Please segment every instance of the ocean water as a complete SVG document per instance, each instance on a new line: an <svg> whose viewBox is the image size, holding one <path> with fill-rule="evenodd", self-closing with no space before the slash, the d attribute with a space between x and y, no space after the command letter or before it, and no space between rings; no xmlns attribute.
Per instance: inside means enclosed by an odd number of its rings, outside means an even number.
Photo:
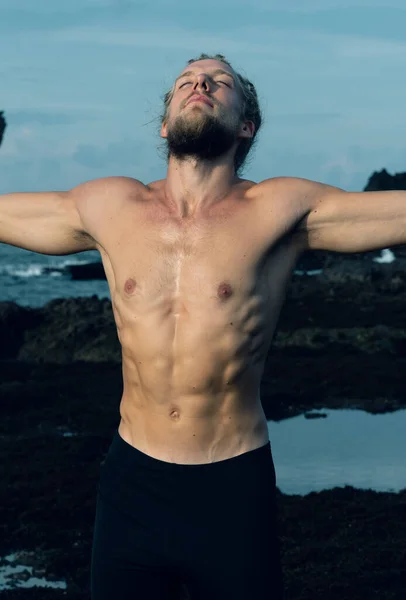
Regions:
<svg viewBox="0 0 406 600"><path fill-rule="evenodd" d="M325 418L307 419L302 415L276 422L268 420L268 428L276 471L278 488L284 493L304 495L314 491L319 491L349 485L359 489L371 489L375 491L396 493L406 488L406 410L374 415L360 410L343 410L321 409L313 412L326 414Z"/></svg>
<svg viewBox="0 0 406 600"><path fill-rule="evenodd" d="M96 251L86 252L63 256L52 256L39 254L4 244L0 244L0 301L14 301L23 306L38 307L42 306L51 300L58 298L90 296L96 295L100 298L110 298L110 292L106 281L73 281L69 275L63 273L63 268L69 265L93 263L100 260L100 254Z"/></svg>

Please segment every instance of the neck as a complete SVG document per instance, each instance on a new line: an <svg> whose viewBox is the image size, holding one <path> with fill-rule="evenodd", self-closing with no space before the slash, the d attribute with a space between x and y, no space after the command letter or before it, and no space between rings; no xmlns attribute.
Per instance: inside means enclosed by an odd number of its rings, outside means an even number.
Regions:
<svg viewBox="0 0 406 600"><path fill-rule="evenodd" d="M193 158L180 159L170 156L165 186L166 197L170 204L175 206L177 211L181 217L190 216L215 203L226 196L232 188L240 179L235 173L233 161L230 157L225 156L213 161L204 161Z"/></svg>

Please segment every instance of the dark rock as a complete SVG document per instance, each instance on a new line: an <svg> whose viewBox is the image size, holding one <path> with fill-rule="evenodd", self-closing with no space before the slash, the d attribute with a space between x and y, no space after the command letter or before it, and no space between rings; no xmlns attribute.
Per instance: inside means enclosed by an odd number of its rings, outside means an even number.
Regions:
<svg viewBox="0 0 406 600"><path fill-rule="evenodd" d="M325 413L320 412L314 413L316 412L310 413L307 412L303 414L305 418L310 420L312 419L327 418L327 414Z"/></svg>
<svg viewBox="0 0 406 600"><path fill-rule="evenodd" d="M95 296L82 298L57 299L40 308L24 308L12 302L0 302L0 360L17 358L24 361L63 363L80 360L89 361L107 361L120 362L121 354L110 301L106 299L100 300Z"/></svg>
<svg viewBox="0 0 406 600"><path fill-rule="evenodd" d="M3 111L0 111L0 145L1 145L5 131L7 125L6 122Z"/></svg>
<svg viewBox="0 0 406 600"><path fill-rule="evenodd" d="M111 303L108 299L99 300L96 295L92 297L63 299L51 301L45 306L37 309L39 318L38 327L34 330L27 332L24 345L20 349L18 358L25 361L65 363L79 360L104 362L108 361L119 362L121 358L121 351L114 322Z"/></svg>
<svg viewBox="0 0 406 600"><path fill-rule="evenodd" d="M69 265L59 268L54 266L52 267L43 267L43 274L48 275L52 275L59 272L62 275L68 277L72 280L105 280L106 278L102 262L92 262L83 264Z"/></svg>
<svg viewBox="0 0 406 600"><path fill-rule="evenodd" d="M364 187L364 191L373 191L396 190L406 190L406 173L395 173L394 175L390 175L385 168L379 172L374 172L369 179L365 188Z"/></svg>
<svg viewBox="0 0 406 600"><path fill-rule="evenodd" d="M96 262L92 263L78 265L70 265L66 266L65 270L70 274L72 280L101 280L106 279L104 268L101 262Z"/></svg>
<svg viewBox="0 0 406 600"><path fill-rule="evenodd" d="M42 321L41 315L34 309L21 307L13 302L0 302L0 359L4 359L17 358L20 349L23 345L27 335L31 328L38 327Z"/></svg>

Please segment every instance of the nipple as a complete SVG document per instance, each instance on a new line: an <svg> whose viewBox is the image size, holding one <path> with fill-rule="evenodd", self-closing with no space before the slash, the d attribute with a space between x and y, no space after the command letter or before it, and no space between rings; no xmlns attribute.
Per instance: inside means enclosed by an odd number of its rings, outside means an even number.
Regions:
<svg viewBox="0 0 406 600"><path fill-rule="evenodd" d="M132 294L136 287L136 283L134 279L130 278L125 282L124 289L127 294Z"/></svg>
<svg viewBox="0 0 406 600"><path fill-rule="evenodd" d="M228 299L233 293L233 291L231 285L227 283L224 282L219 285L217 293L220 299Z"/></svg>

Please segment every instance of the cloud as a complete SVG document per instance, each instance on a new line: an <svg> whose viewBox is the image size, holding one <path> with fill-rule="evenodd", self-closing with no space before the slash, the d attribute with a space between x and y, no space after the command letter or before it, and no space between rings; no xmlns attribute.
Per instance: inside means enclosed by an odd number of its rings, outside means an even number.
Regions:
<svg viewBox="0 0 406 600"><path fill-rule="evenodd" d="M260 3L268 7L268 10L279 10L289 12L302 12L304 13L318 11L324 11L332 9L345 9L343 8L353 9L362 8L369 9L377 7L403 9L405 8L404 0L306 0L304 3L303 0L289 0L287 3L286 0L273 0L268 4L254 0L254 5Z"/></svg>
<svg viewBox="0 0 406 600"><path fill-rule="evenodd" d="M406 41L394 41L376 38L345 35L341 35L336 37L332 36L332 49L340 56L360 59L363 58L372 59L370 58L382 59L389 58L403 62L406 58ZM320 39L324 37L323 35Z"/></svg>
<svg viewBox="0 0 406 600"><path fill-rule="evenodd" d="M105 168L112 168L132 166L143 161L143 153L140 147L140 142L128 138L118 141L111 142L106 145L102 146L91 144L79 144L72 156L73 160L81 165L92 169Z"/></svg>
<svg viewBox="0 0 406 600"><path fill-rule="evenodd" d="M67 27L83 24L91 25L104 20L106 23L117 18L126 17L129 11L135 14L139 11L141 2L137 2L136 6L132 5L130 0L116 0L112 2L103 2L99 0L92 2L88 0L71 0L61 3L51 3L47 0L38 0L34 3L30 0L2 0L0 8L0 30L3 35L25 35L29 32L40 31L45 32L55 30L55 28L63 29Z"/></svg>
<svg viewBox="0 0 406 600"><path fill-rule="evenodd" d="M297 147L291 146L285 149L280 149L273 146L258 155L254 163L256 180L283 175L294 177L302 177L319 181L351 191L362 191L373 171L378 171L385 167L391 172L403 171L406 157L406 146L395 150L391 147L382 145L374 148L370 148L358 145L347 144L340 148L320 145L314 152L304 147Z"/></svg>
<svg viewBox="0 0 406 600"><path fill-rule="evenodd" d="M154 49L167 51L174 50L180 50L196 52L197 45L218 50L219 48L227 51L242 52L251 54L257 52L272 54L272 44L268 46L261 44L257 44L251 40L231 39L224 36L217 36L184 29L180 27L163 28L156 26L149 29L142 28L138 29L125 27L121 28L99 26L97 27L85 27L69 28L63 31L58 31L51 34L53 41L62 43L67 42L76 43L80 42L111 46Z"/></svg>
<svg viewBox="0 0 406 600"><path fill-rule="evenodd" d="M366 181L372 170L390 166L403 141L400 124L403 118L404 83L401 74L406 70L406 45L403 30L404 0L251 0L248 19L245 0L206 0L204 5L180 0L157 0L148 5L145 0L73 0L63 3L44 0L2 0L0 11L0 50L4 56L2 102L10 123L1 152L1 185L19 188L18 181L29 187L53 187L58 180L63 185L108 174L128 172L143 180L151 180L162 165L157 159L156 146L147 129L140 126L162 110L158 98L186 59L202 50L224 52L235 66L256 83L265 116L265 125L251 166L258 179L283 173L318 179L346 187L346 182ZM346 153L350 143L358 143L376 154L357 158Z"/></svg>
<svg viewBox="0 0 406 600"><path fill-rule="evenodd" d="M29 123L37 123L44 126L69 125L77 122L79 117L65 113L55 113L36 110L25 110L11 111L13 110L7 112L7 120L13 125L19 126ZM87 114L85 118L90 118Z"/></svg>
<svg viewBox="0 0 406 600"><path fill-rule="evenodd" d="M172 26L169 30L158 25L150 28L129 28L125 25L115 28L111 26L83 27L73 27L50 34L53 41L59 43L83 43L110 46L152 49L169 52L175 50L196 52L196 45L217 51L230 52L245 56L258 55L270 57L274 62L277 57L294 57L299 60L303 60L303 54L314 56L321 62L327 62L326 51L338 57L369 58L393 58L399 61L406 59L406 41L394 41L361 35L350 35L339 33L301 30L301 31L277 28L273 29L270 25L265 25L235 27L233 38L222 35L210 35L178 26Z"/></svg>
<svg viewBox="0 0 406 600"><path fill-rule="evenodd" d="M315 123L339 119L343 116L342 114L337 112L313 113L309 112L297 113L273 113L268 119L272 127L272 122L276 121L282 124L286 122L290 125L295 125L299 124L310 125Z"/></svg>
<svg viewBox="0 0 406 600"><path fill-rule="evenodd" d="M320 10L339 7L358 8L385 7L404 8L404 0L306 0L306 3L301 0L272 0L271 4L265 0L251 0L250 7L268 7L273 10L298 11ZM38 12L47 12L51 11L55 13L82 8L98 10L104 7L120 10L130 7L140 8L145 2L139 1L135 3L131 0L72 0L68 3L50 4L49 0L36 0L35 7ZM2 8L32 9L32 0L2 0ZM173 10L173 0L154 0L154 9L168 7ZM222 0L222 6L246 6L246 2L242 0ZM176 7L178 11L190 4L189 0L178 0ZM218 5L217 0L206 0L205 5Z"/></svg>

